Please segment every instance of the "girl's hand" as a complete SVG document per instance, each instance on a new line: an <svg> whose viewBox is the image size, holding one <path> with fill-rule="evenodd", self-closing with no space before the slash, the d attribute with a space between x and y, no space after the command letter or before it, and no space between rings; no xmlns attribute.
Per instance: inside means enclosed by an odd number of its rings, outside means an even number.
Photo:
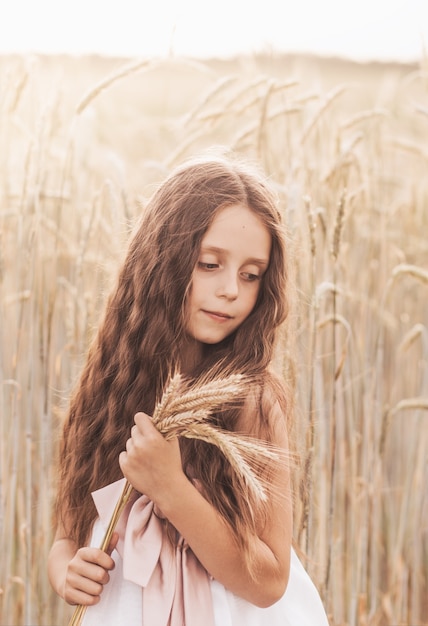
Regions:
<svg viewBox="0 0 428 626"><path fill-rule="evenodd" d="M117 543L119 535L114 533L106 553L95 547L86 547L80 548L69 562L66 572L63 591L63 597L66 602L73 605L96 605L100 600L100 594L102 593L104 585L108 583L110 578L108 572L116 567L114 561L110 556Z"/></svg>
<svg viewBox="0 0 428 626"><path fill-rule="evenodd" d="M149 416L143 413L137 413L134 418L135 424L132 428L131 435L126 444L126 450L119 455L119 464L124 475L137 491L144 494L154 502L160 505L162 500L170 493L177 489L178 484L185 476L182 468L180 450L177 438L167 441L154 426Z"/></svg>

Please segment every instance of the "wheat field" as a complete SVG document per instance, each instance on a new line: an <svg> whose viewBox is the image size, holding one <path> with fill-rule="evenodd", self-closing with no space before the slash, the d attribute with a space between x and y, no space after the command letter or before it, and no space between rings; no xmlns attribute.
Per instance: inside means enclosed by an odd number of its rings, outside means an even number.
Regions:
<svg viewBox="0 0 428 626"><path fill-rule="evenodd" d="M423 626L428 620L428 61L413 65L360 65L336 60L269 56L200 62L186 59L132 60L98 58L0 57L0 626L58 626L65 623L71 611L50 591L45 566L52 538L51 507L55 486L55 457L64 408L132 226L156 184L183 158L212 146L224 146L259 161L275 185L290 232L294 300L277 354L276 367L296 388L295 436L302 454L296 473L295 542L307 569L321 592L332 626Z"/></svg>

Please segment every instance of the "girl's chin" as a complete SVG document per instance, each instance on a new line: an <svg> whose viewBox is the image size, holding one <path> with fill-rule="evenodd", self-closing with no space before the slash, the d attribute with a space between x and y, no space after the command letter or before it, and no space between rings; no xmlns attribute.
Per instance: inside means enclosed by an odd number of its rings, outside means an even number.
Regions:
<svg viewBox="0 0 428 626"><path fill-rule="evenodd" d="M217 336L209 335L201 335L196 337L192 337L192 339L195 343L200 345L201 346L212 346L216 345L220 343L226 339L228 335Z"/></svg>

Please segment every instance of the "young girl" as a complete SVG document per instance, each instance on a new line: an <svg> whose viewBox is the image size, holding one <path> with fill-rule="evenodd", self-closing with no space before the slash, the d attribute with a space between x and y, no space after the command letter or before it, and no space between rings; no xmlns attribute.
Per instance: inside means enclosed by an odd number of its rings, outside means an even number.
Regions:
<svg viewBox="0 0 428 626"><path fill-rule="evenodd" d="M130 243L129 249L71 402L63 434L60 462L60 481L56 505L57 529L49 560L49 577L54 590L69 603L86 605L84 625L193 626L327 626L327 620L318 594L291 547L292 521L287 430L292 405L284 387L269 369L277 330L287 313L287 282L285 241L275 198L262 176L237 160L217 157L189 161L170 175L153 196ZM267 501L253 516L247 494L238 489L234 474L218 447L196 440L182 438L166 441L150 420L171 371L178 370L189 382L220 367L225 372L240 372L251 380L245 399L213 414L215 426L269 442L286 452L262 472L270 477ZM98 549L120 490L115 482L123 476L135 487L134 498L121 520L107 553ZM110 512L104 512L101 498L110 500Z"/></svg>

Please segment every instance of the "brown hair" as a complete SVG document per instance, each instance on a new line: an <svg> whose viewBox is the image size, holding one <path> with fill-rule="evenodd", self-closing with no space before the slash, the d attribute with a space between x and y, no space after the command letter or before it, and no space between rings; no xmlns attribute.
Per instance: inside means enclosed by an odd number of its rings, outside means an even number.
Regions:
<svg viewBox="0 0 428 626"><path fill-rule="evenodd" d="M277 328L287 314L285 246L280 216L274 195L262 176L255 169L237 160L218 157L189 161L174 171L156 191L144 211L139 225L132 238L115 287L107 302L104 317L90 348L80 379L72 396L63 434L60 453L60 479L56 504L57 517L64 522L73 539L80 545L86 541L96 513L89 493L121 477L118 457L129 437L135 413L142 410L150 415L172 369L177 365L184 334L184 302L203 237L219 209L239 202L256 213L270 231L272 242L269 265L263 277L258 299L252 313L233 334L217 345L207 346L203 361L194 377L221 363L225 370L243 372L262 380L268 380L267 368L271 360ZM183 468L201 481L205 494L239 533L245 535L246 516L241 519L242 495L233 491L234 483L226 464L217 449L201 442L182 440ZM233 430L237 412L236 408L222 412L217 418L222 427ZM269 440L270 427L261 402L258 434Z"/></svg>

